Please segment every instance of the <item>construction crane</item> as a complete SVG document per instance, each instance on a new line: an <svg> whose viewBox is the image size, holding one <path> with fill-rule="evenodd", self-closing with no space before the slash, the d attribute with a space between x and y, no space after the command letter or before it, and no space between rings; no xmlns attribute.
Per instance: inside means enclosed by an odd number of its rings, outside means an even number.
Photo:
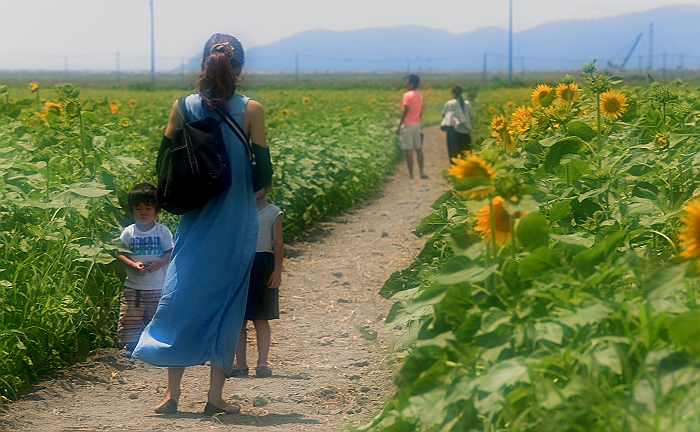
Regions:
<svg viewBox="0 0 700 432"><path fill-rule="evenodd" d="M627 55L620 66L619 67L615 65L610 61L608 61L608 67L612 68L616 68L620 70L620 71L624 70L624 67L631 57L635 49L643 35L643 33L640 33L637 37Z"/></svg>

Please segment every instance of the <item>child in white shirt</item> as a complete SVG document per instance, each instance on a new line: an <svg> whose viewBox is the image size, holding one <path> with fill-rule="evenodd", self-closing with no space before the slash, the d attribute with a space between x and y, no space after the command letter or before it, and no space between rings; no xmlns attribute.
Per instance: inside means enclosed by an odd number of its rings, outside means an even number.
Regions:
<svg viewBox="0 0 700 432"><path fill-rule="evenodd" d="M120 310L117 333L118 345L126 349L122 356L130 357L144 328L152 319L159 302L171 253L174 246L173 237L169 229L163 225L154 221L160 210L156 205L156 188L148 183L141 183L134 186L129 193L128 200L130 210L136 222L124 229L120 237L131 253L116 252L116 258L126 269L126 277L120 303Z"/></svg>

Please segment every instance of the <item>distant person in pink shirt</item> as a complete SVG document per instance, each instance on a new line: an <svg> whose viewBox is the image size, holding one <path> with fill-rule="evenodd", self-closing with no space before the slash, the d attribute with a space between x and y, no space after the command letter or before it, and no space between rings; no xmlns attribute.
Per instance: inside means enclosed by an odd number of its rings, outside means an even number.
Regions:
<svg viewBox="0 0 700 432"><path fill-rule="evenodd" d="M421 79L415 74L411 74L406 77L405 84L407 91L403 96L402 104L403 110L397 133L400 137L401 147L405 154L410 179L413 179L413 155L412 150L416 152L420 178L427 179L428 177L424 172L424 156L422 150L422 136L420 126L423 104L423 96L417 90Z"/></svg>

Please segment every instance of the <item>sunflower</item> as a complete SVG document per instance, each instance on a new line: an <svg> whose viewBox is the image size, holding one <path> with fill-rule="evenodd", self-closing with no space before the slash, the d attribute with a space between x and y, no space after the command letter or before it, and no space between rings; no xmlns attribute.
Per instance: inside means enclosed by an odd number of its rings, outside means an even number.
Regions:
<svg viewBox="0 0 700 432"><path fill-rule="evenodd" d="M499 195L491 200L494 208L495 235L496 243L500 246L507 242L511 236L510 216L503 206L504 199ZM474 230L479 233L480 237L488 243L492 242L492 235L490 215L491 213L489 204L479 210L476 215L477 223ZM518 218L524 215L524 212L518 212L512 216Z"/></svg>
<svg viewBox="0 0 700 432"><path fill-rule="evenodd" d="M128 102L130 108L132 109L136 108L137 104L137 101L134 99L130 99Z"/></svg>
<svg viewBox="0 0 700 432"><path fill-rule="evenodd" d="M506 107L511 108L515 105L514 104L512 101L507 101L506 103Z"/></svg>
<svg viewBox="0 0 700 432"><path fill-rule="evenodd" d="M81 103L76 100L72 98L66 98L62 103L62 110L68 118L74 118L79 116L81 108Z"/></svg>
<svg viewBox="0 0 700 432"><path fill-rule="evenodd" d="M575 83L570 83L568 84L562 83L557 86L555 90L557 98L564 101L569 103L573 103L579 96L579 86Z"/></svg>
<svg viewBox="0 0 700 432"><path fill-rule="evenodd" d="M495 112L495 108L493 106L489 106L487 110L488 113L490 114L494 114Z"/></svg>
<svg viewBox="0 0 700 432"><path fill-rule="evenodd" d="M109 103L110 107L112 106L116 106L118 108L122 106L122 105L121 101L117 100L111 100Z"/></svg>
<svg viewBox="0 0 700 432"><path fill-rule="evenodd" d="M120 125L125 128L126 128L132 125L129 119L128 118L124 118L120 120Z"/></svg>
<svg viewBox="0 0 700 432"><path fill-rule="evenodd" d="M350 112L351 110L351 106L347 106L345 110L346 112Z"/></svg>
<svg viewBox="0 0 700 432"><path fill-rule="evenodd" d="M615 120L622 116L626 110L627 105L627 98L621 93L612 89L605 92L600 95L600 108L601 114L605 116L609 120Z"/></svg>
<svg viewBox="0 0 700 432"><path fill-rule="evenodd" d="M541 100L550 94L553 90L551 87L545 84L539 84L534 90L531 95L532 104L537 107L537 106L541 107Z"/></svg>
<svg viewBox="0 0 700 432"><path fill-rule="evenodd" d="M530 107L520 106L511 114L510 128L514 131L518 133L523 133L529 130L532 126L532 122L534 119L532 115L533 109Z"/></svg>
<svg viewBox="0 0 700 432"><path fill-rule="evenodd" d="M458 179L464 179L480 177L486 179L490 183L495 179L495 173L491 166L477 156L472 152L468 152L460 155L456 158L452 158L452 165L448 172L449 175ZM460 193L468 198L480 198L485 197L494 190L491 186L477 191L467 191Z"/></svg>
<svg viewBox="0 0 700 432"><path fill-rule="evenodd" d="M500 131L504 128L505 124L505 120L504 115L494 116L491 122L491 126L494 130L495 131Z"/></svg>
<svg viewBox="0 0 700 432"><path fill-rule="evenodd" d="M681 228L679 236L680 245L684 250L679 254L683 257L688 258L695 258L700 257L700 200L696 199L688 203L683 209L687 213L682 219L682 221L685 226ZM698 270L700 270L700 261L698 261Z"/></svg>
<svg viewBox="0 0 700 432"><path fill-rule="evenodd" d="M61 113L61 105L57 103L47 101L47 102L44 103L44 110L46 116L50 113L60 117Z"/></svg>
<svg viewBox="0 0 700 432"><path fill-rule="evenodd" d="M302 103L305 104L305 105L310 103L311 101L312 100L308 97L304 97L302 100Z"/></svg>
<svg viewBox="0 0 700 432"><path fill-rule="evenodd" d="M115 105L110 105L109 108L111 113L113 114L117 114L118 110L119 112L119 107Z"/></svg>
<svg viewBox="0 0 700 432"><path fill-rule="evenodd" d="M280 113L283 116L287 116L289 114L289 110L287 109L282 109Z"/></svg>
<svg viewBox="0 0 700 432"><path fill-rule="evenodd" d="M375 105L377 103L376 99L371 99L369 103L372 105Z"/></svg>
<svg viewBox="0 0 700 432"><path fill-rule="evenodd" d="M39 88L39 83L37 82L30 82L28 85L29 90L32 92L36 92Z"/></svg>
<svg viewBox="0 0 700 432"><path fill-rule="evenodd" d="M666 135L662 133L656 133L654 139L655 142L657 146L661 148L665 148L668 142Z"/></svg>

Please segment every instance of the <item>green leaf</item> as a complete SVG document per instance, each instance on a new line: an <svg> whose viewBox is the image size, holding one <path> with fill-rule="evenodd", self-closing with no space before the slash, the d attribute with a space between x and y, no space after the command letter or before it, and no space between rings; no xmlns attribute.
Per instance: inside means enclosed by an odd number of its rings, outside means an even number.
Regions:
<svg viewBox="0 0 700 432"><path fill-rule="evenodd" d="M567 129L568 133L578 137L585 141L589 141L596 137L596 132L587 124L581 121L573 121L568 124Z"/></svg>
<svg viewBox="0 0 700 432"><path fill-rule="evenodd" d="M504 324L509 323L511 319L511 315L498 308L491 307L488 311L484 312L481 317L481 324L480 329L477 333L477 335L481 335L490 333L496 330L500 325Z"/></svg>
<svg viewBox="0 0 700 432"><path fill-rule="evenodd" d="M524 363L523 357L515 357L496 364L483 375L476 379L478 388L486 392L494 392L505 386L513 385L519 382L529 383L530 379L528 374L528 370Z"/></svg>
<svg viewBox="0 0 700 432"><path fill-rule="evenodd" d="M574 199L566 199L556 202L552 207L550 214L550 222L553 223L571 214L572 208L571 201Z"/></svg>
<svg viewBox="0 0 700 432"><path fill-rule="evenodd" d="M560 140L551 146L545 160L544 167L546 173L554 173L554 169L560 164L562 157L568 154L575 154L579 152L580 145L583 141L577 137L568 137Z"/></svg>
<svg viewBox="0 0 700 432"><path fill-rule="evenodd" d="M450 261L447 265L444 266L441 274L434 279L439 283L446 285L457 284L465 282L473 283L482 281L489 277L498 267L498 263L485 268L475 264L465 256L459 256Z"/></svg>
<svg viewBox="0 0 700 432"><path fill-rule="evenodd" d="M564 334L562 326L560 324L553 322L541 322L535 324L535 341L544 340L551 342L558 345L562 344Z"/></svg>
<svg viewBox="0 0 700 432"><path fill-rule="evenodd" d="M597 363L604 366L608 367L613 373L620 375L622 374L622 364L618 352L614 346L608 344L605 348L597 350L593 352L593 356Z"/></svg>
<svg viewBox="0 0 700 432"><path fill-rule="evenodd" d="M527 214L519 220L516 232L517 238L526 250L531 251L539 247L548 245L549 239L549 225L545 216L538 212L533 212Z"/></svg>
<svg viewBox="0 0 700 432"><path fill-rule="evenodd" d="M649 199L650 200L658 200L658 195L659 189L654 185L650 183L646 182L638 182L634 187L632 191L632 195L636 197Z"/></svg>
<svg viewBox="0 0 700 432"><path fill-rule="evenodd" d="M670 338L675 342L682 346L683 346L695 355L700 355L700 314L696 311L691 311L676 317L668 323L668 330Z"/></svg>
<svg viewBox="0 0 700 432"><path fill-rule="evenodd" d="M428 339L419 340L415 343L417 347L430 346L436 346L440 348L444 348L448 346L452 342L456 341L455 335L450 331L444 332L432 338Z"/></svg>
<svg viewBox="0 0 700 432"><path fill-rule="evenodd" d="M447 209L446 207L442 207L422 220L419 226L414 229L413 232L416 236L421 237L426 234L431 233L438 231L442 229L449 224Z"/></svg>
<svg viewBox="0 0 700 432"><path fill-rule="evenodd" d="M529 256L518 263L518 271L522 280L532 280L553 269L559 267L560 263L560 257L555 251L546 247L540 247L532 252Z"/></svg>
<svg viewBox="0 0 700 432"><path fill-rule="evenodd" d="M683 281L689 262L685 262L680 264L668 264L658 270L648 279L643 283L643 295L648 300L658 299L670 296L678 289L684 286Z"/></svg>
<svg viewBox="0 0 700 432"><path fill-rule="evenodd" d="M469 192L476 192L493 188L491 180L485 177L479 176L474 176L469 178L461 179L452 177L452 182L454 189L458 191Z"/></svg>
<svg viewBox="0 0 700 432"><path fill-rule="evenodd" d="M595 239L591 237L585 237L580 233L573 234L565 235L553 234L549 236L554 240L563 243L571 245L580 246L587 249L593 246L595 242Z"/></svg>
<svg viewBox="0 0 700 432"><path fill-rule="evenodd" d="M576 255L574 259L574 264L581 274L588 276L594 272L594 266L608 259L613 252L615 252L617 248L627 234L627 230L621 230L611 234L601 242L597 244L590 249L581 252Z"/></svg>
<svg viewBox="0 0 700 432"><path fill-rule="evenodd" d="M93 112L89 111L83 111L81 114L82 118L91 122L95 124L101 124L99 117Z"/></svg>
<svg viewBox="0 0 700 432"><path fill-rule="evenodd" d="M71 185L69 188L70 191L78 195L92 198L99 197L112 193L112 191L93 185L89 185Z"/></svg>
<svg viewBox="0 0 700 432"><path fill-rule="evenodd" d="M446 388L438 387L426 392L409 397L409 407L404 411L415 417L420 418L422 424L426 426L432 426L437 425L443 422L447 414L446 392Z"/></svg>
<svg viewBox="0 0 700 432"><path fill-rule="evenodd" d="M596 324L614 313L614 311L600 304L597 304L581 309L575 312L567 310L562 313L560 317L560 322L565 325L574 329L578 326L582 326L590 324Z"/></svg>
<svg viewBox="0 0 700 432"><path fill-rule="evenodd" d="M556 92L553 90L547 94L544 98L540 99L540 102L541 106L545 108L550 106L552 102L556 99Z"/></svg>
<svg viewBox="0 0 700 432"><path fill-rule="evenodd" d="M535 212L539 210L539 203L530 195L523 195L515 202L508 200L503 200L503 206L506 211L510 215L514 215L519 212L521 213L530 212Z"/></svg>

